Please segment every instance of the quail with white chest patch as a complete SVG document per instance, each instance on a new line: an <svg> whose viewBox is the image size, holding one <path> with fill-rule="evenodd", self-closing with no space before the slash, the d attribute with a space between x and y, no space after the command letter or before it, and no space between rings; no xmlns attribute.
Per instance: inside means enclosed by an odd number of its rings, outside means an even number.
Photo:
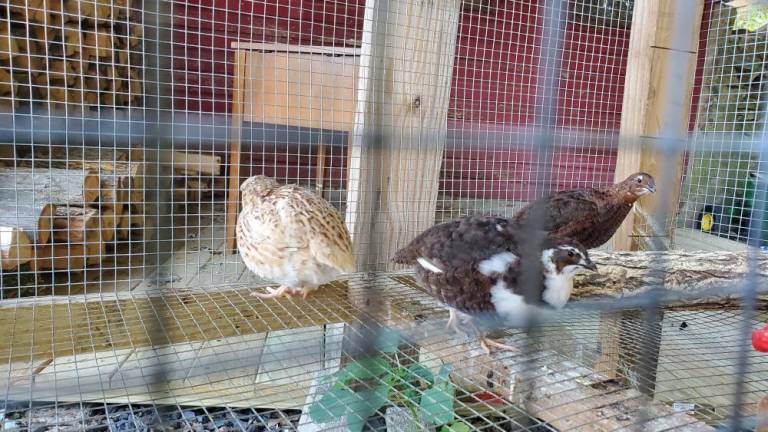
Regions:
<svg viewBox="0 0 768 432"><path fill-rule="evenodd" d="M281 284L278 289L268 288L269 293L265 294L254 292L253 295L263 298L300 295L305 298L321 285L333 280L343 273L355 271L355 263L350 236L342 219L334 207L313 192L295 185L280 185L273 179L263 176L253 176L242 183L241 190L243 209L238 216L236 231L238 249L248 269L260 276Z"/></svg>
<svg viewBox="0 0 768 432"><path fill-rule="evenodd" d="M512 220L521 225L535 224L537 228L560 236L574 238L590 250L606 243L614 234L639 198L656 190L654 178L649 173L639 172L629 176L622 182L602 188L583 188L560 191L529 203L514 215Z"/></svg>
<svg viewBox="0 0 768 432"><path fill-rule="evenodd" d="M506 325L517 326L524 324L532 307L562 308L570 298L574 275L596 269L586 250L578 241L550 234L546 236L538 250L525 250L522 246L525 234L519 226L503 218L485 217L467 217L435 226L422 233L394 256L395 262L414 266L419 284L450 309L448 327L460 332L459 315L470 315L470 328L478 329L472 322L472 315L493 317ZM522 262L534 262L538 273L533 289L523 289L521 282ZM481 335L480 344L487 353L491 347L516 352L515 348Z"/></svg>

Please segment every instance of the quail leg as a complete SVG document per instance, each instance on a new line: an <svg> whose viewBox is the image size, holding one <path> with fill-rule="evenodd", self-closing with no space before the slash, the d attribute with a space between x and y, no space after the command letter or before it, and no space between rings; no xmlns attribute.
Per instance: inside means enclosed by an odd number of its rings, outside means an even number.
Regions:
<svg viewBox="0 0 768 432"><path fill-rule="evenodd" d="M250 295L258 297L262 299L268 299L282 297L291 297L300 296L305 300L312 291L311 289L294 288L285 286L280 286L278 289L267 287L268 294L264 294L256 291L252 292Z"/></svg>
<svg viewBox="0 0 768 432"><path fill-rule="evenodd" d="M490 355L491 351L490 347L494 347L501 350L516 353L520 352L519 348L496 341L496 340L485 337L482 337L479 339L481 347L482 347L486 353Z"/></svg>
<svg viewBox="0 0 768 432"><path fill-rule="evenodd" d="M450 310L449 308L449 317L446 324L446 329L455 331L459 331L457 324L458 324L458 319L457 315L456 310L451 308Z"/></svg>
<svg viewBox="0 0 768 432"><path fill-rule="evenodd" d="M451 308L449 311L449 318L446 324L446 328L466 337L470 334L464 329L462 327L462 322L460 317L455 309ZM470 324L470 328L474 328L474 326Z"/></svg>

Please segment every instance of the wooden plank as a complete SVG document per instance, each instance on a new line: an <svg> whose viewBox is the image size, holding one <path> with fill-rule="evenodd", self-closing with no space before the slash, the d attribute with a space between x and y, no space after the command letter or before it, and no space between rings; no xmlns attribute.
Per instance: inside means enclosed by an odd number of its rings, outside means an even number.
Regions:
<svg viewBox="0 0 768 432"><path fill-rule="evenodd" d="M360 48L322 46L302 45L294 45L278 43L259 43L236 41L231 44L232 49L237 50L272 52L282 52L312 54L333 55L342 55L353 56L360 55Z"/></svg>
<svg viewBox="0 0 768 432"><path fill-rule="evenodd" d="M235 233L239 204L241 131L243 119L244 103L244 88L246 79L247 52L239 50L236 54L235 69L235 75L233 87L232 118L232 131L233 141L231 145L228 159L229 169L229 180L227 194L226 223L226 236L225 253L234 253L236 249L236 240Z"/></svg>
<svg viewBox="0 0 768 432"><path fill-rule="evenodd" d="M440 171L445 141L448 102L461 0L447 0L424 2L397 1L369 2L366 6L358 86L357 107L355 111L353 139L348 159L349 171L346 222L352 236L359 266L375 263L378 269L391 267L390 260L396 250L434 223ZM375 143L371 141L373 134L382 134L383 142Z"/></svg>
<svg viewBox="0 0 768 432"><path fill-rule="evenodd" d="M263 302L251 296L249 289L215 292L177 293L170 295L140 296L108 300L101 294L90 301L81 302L69 301L23 306L19 303L12 307L0 307L0 329L14 325L16 330L11 337L0 340L0 363L11 361L28 361L42 356L55 357L98 351L210 340L217 338L273 331L289 328L299 328L357 320L355 311L348 306L346 283L337 282L322 288L324 295L316 301L311 299L300 302L289 299ZM149 330L154 328L162 328L160 333Z"/></svg>
<svg viewBox="0 0 768 432"><path fill-rule="evenodd" d="M244 84L244 101L243 122L257 122L323 129L348 131L352 129L355 103L355 84L357 80L358 56L333 56L290 52L290 53L275 52L271 53L247 52L246 78Z"/></svg>
<svg viewBox="0 0 768 432"><path fill-rule="evenodd" d="M308 369L302 365L285 369L286 378L279 382L257 379L262 365L260 360L267 334L259 333L250 335L228 337L204 342L184 343L150 348L122 349L63 357L38 363L44 367L34 375L36 391L30 396L35 400L74 402L139 403L144 402L200 406L267 407L274 409L301 409L313 372L322 369L321 357L338 357L337 345L327 345L322 352L313 352L311 356L312 367ZM10 365L13 380L7 383L7 372L0 376L0 381L8 391L8 396L28 401L32 363L14 363ZM161 368L167 373L162 381L156 373ZM0 371L9 367L0 365Z"/></svg>
<svg viewBox="0 0 768 432"><path fill-rule="evenodd" d="M629 250L638 246L632 243L632 235L666 235L666 232L657 233L649 220L644 220L636 214L654 215L656 210L662 210L671 221L676 216L682 175L682 151L663 152L652 148L662 137L685 138L687 134L691 98L696 64L699 33L705 0L687 0L672 2L653 0L639 3L634 11L623 100L620 134L623 138L620 142L616 165L615 180L620 181L636 171L645 171L655 176L660 192L651 199L647 197L635 204L636 210L626 219L614 236L612 243L613 250ZM662 221L657 224L662 230L674 224ZM640 230L641 224L648 232Z"/></svg>

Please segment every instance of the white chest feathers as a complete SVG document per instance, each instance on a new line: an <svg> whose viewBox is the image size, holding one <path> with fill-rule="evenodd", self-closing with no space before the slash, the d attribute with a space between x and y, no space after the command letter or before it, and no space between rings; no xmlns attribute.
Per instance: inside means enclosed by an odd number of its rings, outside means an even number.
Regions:
<svg viewBox="0 0 768 432"><path fill-rule="evenodd" d="M510 252L503 252L494 255L478 263L478 269L483 275L490 276L496 273L502 273L506 272L510 265L516 262L518 258L516 255Z"/></svg>
<svg viewBox="0 0 768 432"><path fill-rule="evenodd" d="M573 277L569 274L550 274L545 277L544 284L544 290L542 296L543 300L554 308L559 309L563 307L569 300L573 287Z"/></svg>
<svg viewBox="0 0 768 432"><path fill-rule="evenodd" d="M528 319L528 314L530 310L523 297L509 290L507 286L503 280L498 280L491 289L491 300L498 315L504 320L505 324L513 326L517 326L525 324Z"/></svg>

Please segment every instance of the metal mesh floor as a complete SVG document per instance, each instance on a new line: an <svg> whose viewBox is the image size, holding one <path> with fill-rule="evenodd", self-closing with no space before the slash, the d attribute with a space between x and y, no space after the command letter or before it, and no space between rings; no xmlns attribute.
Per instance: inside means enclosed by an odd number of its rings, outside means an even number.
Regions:
<svg viewBox="0 0 768 432"><path fill-rule="evenodd" d="M338 370L351 335L374 320L406 330L419 329L405 355L434 368L445 362L454 364L453 384L465 395L456 403L476 429L533 430L547 421L556 430L577 430L589 423L593 430L613 430L631 425L644 405L644 397L632 388L632 377L613 377L596 371L602 336L610 323L597 313L565 312L561 322L544 325L529 357L513 354L484 354L477 343L444 331L445 311L401 275L378 275L374 280L362 275L324 288L319 295L309 299L260 300L249 295L252 288L240 286L210 288L205 291L182 290L6 300L0 306L0 322L9 332L0 342L1 386L5 394L7 419L41 416L81 427L117 421L126 430L142 430L137 423L179 425L194 431L193 422L225 423L234 430L257 430L261 428L307 428L308 418L300 416L318 385L317 378ZM740 311L667 311L662 323L655 398L650 411L662 430L687 424L693 430L708 430L697 419L713 424L726 416L733 405L736 357L743 340L739 340ZM756 404L768 390L768 356L752 352L746 383L746 413L754 412ZM475 392L488 387L505 399L493 403L478 401ZM645 332L642 322L629 320L624 334ZM693 416L670 408L674 402L692 404ZM534 381L533 388L522 394L519 379L524 375ZM526 335L510 330L506 341L523 344ZM377 300L374 315L365 299Z"/></svg>

